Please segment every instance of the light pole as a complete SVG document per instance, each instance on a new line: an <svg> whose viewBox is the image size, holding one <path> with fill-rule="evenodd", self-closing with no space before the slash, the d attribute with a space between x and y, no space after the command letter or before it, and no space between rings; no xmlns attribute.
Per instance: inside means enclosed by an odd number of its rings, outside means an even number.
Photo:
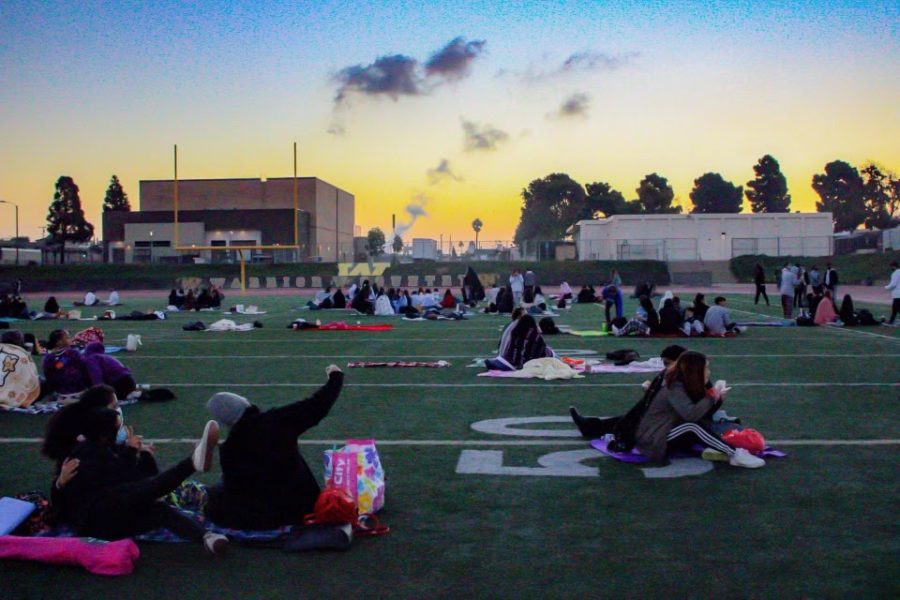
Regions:
<svg viewBox="0 0 900 600"><path fill-rule="evenodd" d="M5 200L0 199L0 203L3 203L13 205L15 209L15 232L16 242L15 240L16 248L16 266L19 266L19 237L18 204Z"/></svg>
<svg viewBox="0 0 900 600"><path fill-rule="evenodd" d="M153 252L153 237L154 233L151 229L151 231L149 231L150 242L149 253L149 263L152 264Z"/></svg>

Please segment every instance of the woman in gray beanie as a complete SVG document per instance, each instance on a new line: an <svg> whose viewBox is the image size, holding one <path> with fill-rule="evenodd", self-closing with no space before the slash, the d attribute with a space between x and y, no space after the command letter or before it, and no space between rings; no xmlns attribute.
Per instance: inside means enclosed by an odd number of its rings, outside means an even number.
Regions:
<svg viewBox="0 0 900 600"><path fill-rule="evenodd" d="M327 415L340 393L344 373L334 364L325 369L329 380L309 398L286 406L274 408L264 412L239 395L227 392L215 393L208 402L208 408L214 418L229 429L227 440L220 446L220 460L222 468L222 481L211 488L206 514L217 525L245 529L270 529L285 525L302 524L304 516L312 511L320 490L318 483L298 449L297 437L316 425Z"/></svg>

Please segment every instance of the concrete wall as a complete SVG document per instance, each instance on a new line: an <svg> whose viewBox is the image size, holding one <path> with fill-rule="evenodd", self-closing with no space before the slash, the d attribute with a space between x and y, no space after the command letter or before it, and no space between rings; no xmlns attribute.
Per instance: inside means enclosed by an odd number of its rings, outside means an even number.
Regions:
<svg viewBox="0 0 900 600"><path fill-rule="evenodd" d="M782 214L698 214L676 215L617 215L607 219L578 222L576 236L579 260L615 260L638 259L675 260L726 260L738 255L751 254L823 256L831 254L832 218L831 213L786 213Z"/></svg>

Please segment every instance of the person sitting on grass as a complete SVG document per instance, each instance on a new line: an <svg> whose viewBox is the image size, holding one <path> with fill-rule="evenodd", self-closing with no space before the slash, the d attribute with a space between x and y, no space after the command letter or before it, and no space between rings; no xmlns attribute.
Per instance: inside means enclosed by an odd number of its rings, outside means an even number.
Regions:
<svg viewBox="0 0 900 600"><path fill-rule="evenodd" d="M381 316L393 316L395 313L390 300L383 288L381 288L375 301L374 306L374 314Z"/></svg>
<svg viewBox="0 0 900 600"><path fill-rule="evenodd" d="M515 323L510 332L509 339L506 349L495 358L485 361L485 366L490 370L514 371L522 369L525 363L532 359L556 356L553 350L546 345L537 324L532 315L524 314Z"/></svg>
<svg viewBox="0 0 900 600"><path fill-rule="evenodd" d="M681 327L681 331L688 337L695 336L702 336L705 330L705 327L702 321L696 318L692 308L686 308L684 314L684 320Z"/></svg>
<svg viewBox="0 0 900 600"><path fill-rule="evenodd" d="M228 541L225 536L208 531L199 523L160 499L176 489L183 481L196 472L207 472L211 468L219 434L218 425L213 421L207 422L200 440L191 455L160 474L153 456L138 436L130 436L123 449L114 444L121 419L115 410L95 408L86 415L83 434L84 440L73 449L57 499L61 522L74 528L78 535L110 540L133 537L162 527L187 540L201 544L209 553L218 554L226 549Z"/></svg>
<svg viewBox="0 0 900 600"><path fill-rule="evenodd" d="M560 293L559 300L567 300L571 301L573 298L573 293L572 289L569 284L565 281L563 281L560 286Z"/></svg>
<svg viewBox="0 0 900 600"><path fill-rule="evenodd" d="M706 313L710 307L705 302L705 295L702 293L697 293L694 298L692 306L694 317L701 321L705 320Z"/></svg>
<svg viewBox="0 0 900 600"><path fill-rule="evenodd" d="M670 299L666 299L659 313L659 333L672 334L678 333L681 329L683 324L683 319L676 307L674 303L674 298Z"/></svg>
<svg viewBox="0 0 900 600"><path fill-rule="evenodd" d="M450 289L447 289L444 294L440 303L440 307L446 309L453 309L457 306L458 302L456 298Z"/></svg>
<svg viewBox="0 0 900 600"><path fill-rule="evenodd" d="M496 306L496 312L503 314L512 314L514 307L514 302L515 298L511 287L507 285L498 292Z"/></svg>
<svg viewBox="0 0 900 600"><path fill-rule="evenodd" d="M660 324L659 320L659 316L651 301L649 296L644 295L639 298L639 306L636 312L636 318L643 321L648 328L650 334L654 334L658 332Z"/></svg>
<svg viewBox="0 0 900 600"><path fill-rule="evenodd" d="M325 418L340 394L344 375L339 367L331 365L325 369L329 381L307 399L263 412L243 397L227 392L215 393L207 403L208 411L230 431L220 450L222 481L211 488L206 514L217 525L247 529L270 529L285 525L298 525L303 523L305 515L311 513L320 490L315 477L298 450L297 438Z"/></svg>
<svg viewBox="0 0 900 600"><path fill-rule="evenodd" d="M583 285L577 296L577 303L581 304L584 303L592 303L597 301L596 293L592 285Z"/></svg>
<svg viewBox="0 0 900 600"><path fill-rule="evenodd" d="M586 417L580 414L576 407L570 406L570 416L584 439L595 439L610 434L614 435L615 451L629 452L634 446L636 429L639 422L653 398L662 386L667 369L687 350L679 345L672 345L667 347L661 352L660 356L664 368L656 375L654 379L643 384L643 398L630 410L625 415L605 418L595 417ZM614 447L612 441L609 447Z"/></svg>
<svg viewBox="0 0 900 600"><path fill-rule="evenodd" d="M73 303L76 306L82 306L89 307L93 306L98 305L99 301L96 295L94 290L89 290L85 295L82 301L80 302L77 301Z"/></svg>
<svg viewBox="0 0 900 600"><path fill-rule="evenodd" d="M508 351L512 331L518 321L525 313L525 309L521 307L517 307L511 314L511 320L503 330L499 340L497 353L499 357L503 355Z"/></svg>
<svg viewBox="0 0 900 600"><path fill-rule="evenodd" d="M50 333L47 346L47 351L42 362L42 367L48 390L55 392L60 402L66 402L75 401L80 393L89 387L90 378L85 363L81 354L76 348L72 347L68 331L60 328Z"/></svg>
<svg viewBox="0 0 900 600"><path fill-rule="evenodd" d="M119 294L116 290L112 290L109 295L108 300L104 301L99 301L97 305L106 306L117 306L121 304Z"/></svg>
<svg viewBox="0 0 900 600"><path fill-rule="evenodd" d="M727 390L706 387L711 375L707 356L699 352L687 351L682 354L673 365L667 369L663 383L638 424L636 432L636 447L653 462L662 462L671 451L690 447L697 443L725 455L732 466L755 468L765 466L765 461L752 455L745 449L735 448L724 442L709 428L707 416L718 410L723 400L722 396Z"/></svg>
<svg viewBox="0 0 900 600"><path fill-rule="evenodd" d="M314 298L307 302L307 307L312 310L329 309L333 308L333 303L331 286L325 286L323 289L316 293Z"/></svg>
<svg viewBox="0 0 900 600"><path fill-rule="evenodd" d="M838 317L832 298L830 290L825 290L824 294L818 302L814 312L814 317L813 322L817 325L825 325L836 322Z"/></svg>
<svg viewBox="0 0 900 600"><path fill-rule="evenodd" d="M368 281L364 281L363 285L355 295L351 303L350 307L360 313L369 315L373 314L374 310L373 304L369 299L371 291Z"/></svg>
<svg viewBox="0 0 900 600"><path fill-rule="evenodd" d="M707 310L704 322L708 336L724 336L728 333L736 334L741 332L741 328L731 321L729 314L726 308L727 300L721 296L717 296L714 301L714 305Z"/></svg>
<svg viewBox="0 0 900 600"><path fill-rule="evenodd" d="M44 306L43 311L44 318L49 318L54 319L59 317L61 310L57 300L56 300L55 296L50 296L46 302Z"/></svg>

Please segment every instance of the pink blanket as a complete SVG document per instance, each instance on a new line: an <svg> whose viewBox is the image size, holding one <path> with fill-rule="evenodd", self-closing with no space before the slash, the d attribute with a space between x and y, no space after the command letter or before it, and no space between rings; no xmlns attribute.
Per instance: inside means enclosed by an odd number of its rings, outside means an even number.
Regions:
<svg viewBox="0 0 900 600"><path fill-rule="evenodd" d="M57 538L2 536L0 540L0 558L30 560L59 565L80 565L91 573L103 575L124 575L132 573L140 552L134 541L127 539L110 542L88 538Z"/></svg>
<svg viewBox="0 0 900 600"><path fill-rule="evenodd" d="M379 367L402 368L413 368L417 367L432 368L444 368L452 366L449 362L441 360L442 361L431 362L409 361L376 362L362 361L347 362L347 368L372 368Z"/></svg>

